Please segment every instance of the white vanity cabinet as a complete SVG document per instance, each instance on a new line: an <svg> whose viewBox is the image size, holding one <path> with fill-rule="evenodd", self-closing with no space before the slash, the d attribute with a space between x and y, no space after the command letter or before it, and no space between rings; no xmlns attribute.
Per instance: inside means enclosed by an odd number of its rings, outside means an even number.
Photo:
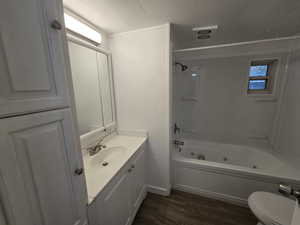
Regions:
<svg viewBox="0 0 300 225"><path fill-rule="evenodd" d="M0 167L0 209L7 224L16 225L81 225L85 224L86 216L86 207L87 197L83 172L81 169L83 167L82 162L77 153L75 136L70 109L65 109L9 118L0 120L0 144L1 148Z"/></svg>
<svg viewBox="0 0 300 225"><path fill-rule="evenodd" d="M135 215L146 195L145 168L145 155L144 144L124 166L119 172L89 206L88 212L89 216L89 225L129 225L133 222Z"/></svg>
<svg viewBox="0 0 300 225"><path fill-rule="evenodd" d="M6 1L1 1L0 12L0 118L14 115L23 114L50 109L65 107L69 105L68 89L66 79L65 52L64 42L65 34L63 29L62 6L61 0L28 0L24 1L16 0L10 0Z"/></svg>
<svg viewBox="0 0 300 225"><path fill-rule="evenodd" d="M132 209L131 200L131 194L130 196L132 178L130 173L128 171L130 171L130 167L128 170L122 173L118 180L111 187L111 189L104 198L102 207L103 213L104 211L103 218L103 224L112 225L116 224L125 225L129 225L131 217L131 207Z"/></svg>
<svg viewBox="0 0 300 225"><path fill-rule="evenodd" d="M142 152L141 153L137 155L133 162L131 166L132 170L131 177L132 184L131 182L131 204L133 208L133 212L136 212L138 209L142 200L143 200L146 186L145 187L146 182L145 175L145 154L146 153Z"/></svg>

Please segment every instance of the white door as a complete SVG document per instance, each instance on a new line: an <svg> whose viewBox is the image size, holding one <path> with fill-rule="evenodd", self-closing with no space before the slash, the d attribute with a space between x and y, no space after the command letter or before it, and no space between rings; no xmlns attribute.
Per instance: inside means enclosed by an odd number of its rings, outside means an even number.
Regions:
<svg viewBox="0 0 300 225"><path fill-rule="evenodd" d="M132 166L134 167L132 173L132 184L131 182L132 188L132 204L135 210L137 208L140 201L143 196L143 191L145 184L145 167L144 150L142 150L138 155L134 162Z"/></svg>
<svg viewBox="0 0 300 225"><path fill-rule="evenodd" d="M86 217L86 201L85 180L80 170L74 171L83 167L76 148L70 109L64 110L60 110L3 119L0 120L0 144L1 148L0 157L0 190L1 204L4 205L4 218L8 219L7 224L22 225L78 225L83 224Z"/></svg>
<svg viewBox="0 0 300 225"><path fill-rule="evenodd" d="M291 225L300 225L300 206L298 200L295 205L295 208L293 217Z"/></svg>
<svg viewBox="0 0 300 225"><path fill-rule="evenodd" d="M59 23L62 19L62 8L60 0L53 0L49 1L43 0L28 0L24 1L16 0L10 0L8 1L1 1L0 6L0 118L11 115L24 114L30 112L63 107L68 105L68 97L66 83L65 48L63 44L64 34L63 27ZM52 23L57 19L56 28L52 28Z"/></svg>
<svg viewBox="0 0 300 225"><path fill-rule="evenodd" d="M104 220L103 224L108 225L125 225L129 224L130 220L131 213L131 209L130 186L130 178L129 173L125 172L114 186L107 196L106 196L104 200L103 207L102 207L105 211L104 216Z"/></svg>

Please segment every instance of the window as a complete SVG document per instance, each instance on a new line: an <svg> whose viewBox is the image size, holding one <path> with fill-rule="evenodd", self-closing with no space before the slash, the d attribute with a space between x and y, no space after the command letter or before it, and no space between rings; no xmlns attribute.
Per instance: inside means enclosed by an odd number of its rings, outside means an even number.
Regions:
<svg viewBox="0 0 300 225"><path fill-rule="evenodd" d="M102 39L101 34L89 26L83 23L74 17L64 13L65 25L67 29L70 33L75 34L80 37L84 38L92 42L97 45L101 44Z"/></svg>
<svg viewBox="0 0 300 225"><path fill-rule="evenodd" d="M277 60L263 60L261 61L253 61L250 66L248 78L248 94L270 94L272 93L274 76L274 69L277 63Z"/></svg>

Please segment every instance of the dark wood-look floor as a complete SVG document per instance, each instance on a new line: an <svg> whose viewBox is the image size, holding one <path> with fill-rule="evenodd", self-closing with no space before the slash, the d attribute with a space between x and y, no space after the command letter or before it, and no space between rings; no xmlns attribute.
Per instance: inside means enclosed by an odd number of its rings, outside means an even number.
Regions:
<svg viewBox="0 0 300 225"><path fill-rule="evenodd" d="M238 206L216 200L178 191L173 191L170 197L165 197L149 193L136 216L133 225L257 225L257 220L248 208Z"/></svg>

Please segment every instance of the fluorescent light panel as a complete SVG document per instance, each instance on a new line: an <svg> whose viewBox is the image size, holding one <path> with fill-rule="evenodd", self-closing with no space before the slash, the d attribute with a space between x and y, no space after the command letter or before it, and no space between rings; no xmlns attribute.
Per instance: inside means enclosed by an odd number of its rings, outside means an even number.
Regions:
<svg viewBox="0 0 300 225"><path fill-rule="evenodd" d="M101 34L95 30L85 24L81 22L75 18L65 13L64 12L65 25L67 29L80 35L96 43L100 44L102 40Z"/></svg>

